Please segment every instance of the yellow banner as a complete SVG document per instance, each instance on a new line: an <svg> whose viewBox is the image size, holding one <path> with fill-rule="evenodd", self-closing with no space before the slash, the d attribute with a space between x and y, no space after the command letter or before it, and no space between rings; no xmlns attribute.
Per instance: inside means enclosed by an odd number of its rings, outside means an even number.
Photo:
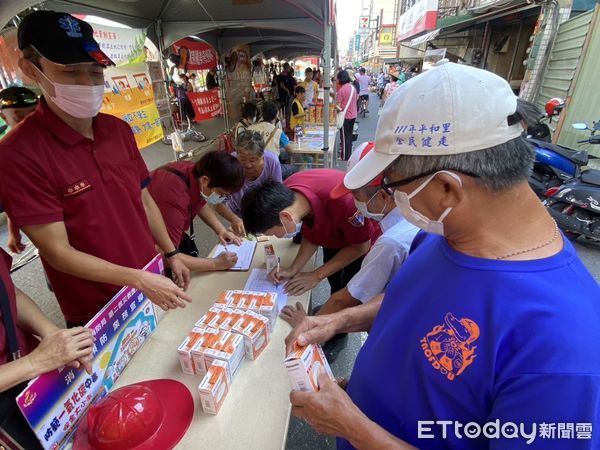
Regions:
<svg viewBox="0 0 600 450"><path fill-rule="evenodd" d="M393 44L393 32L381 32L380 35L380 44L383 45L389 45Z"/></svg>
<svg viewBox="0 0 600 450"><path fill-rule="evenodd" d="M152 84L146 68L144 48L145 34L144 30L136 29L126 29L94 24L94 35L99 43L102 50L112 58L116 65L105 70L105 91L102 112L116 116L126 121L133 131L139 150L161 139L163 135L158 112L155 104Z"/></svg>

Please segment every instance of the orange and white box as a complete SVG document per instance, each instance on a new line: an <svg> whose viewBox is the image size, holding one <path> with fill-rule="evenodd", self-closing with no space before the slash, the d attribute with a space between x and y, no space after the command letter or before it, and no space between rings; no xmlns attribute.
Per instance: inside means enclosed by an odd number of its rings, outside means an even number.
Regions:
<svg viewBox="0 0 600 450"><path fill-rule="evenodd" d="M217 302L221 307L224 305L230 308L234 308L253 311L266 317L269 321L269 334L273 330L278 316L277 303L277 293L271 293L255 292L239 290L230 290L222 292Z"/></svg>
<svg viewBox="0 0 600 450"><path fill-rule="evenodd" d="M273 333L273 332L278 315L277 293L268 293L262 297L261 303L259 307L258 313L266 318L268 326L269 333Z"/></svg>
<svg viewBox="0 0 600 450"><path fill-rule="evenodd" d="M183 373L192 375L197 374L192 357L192 349L198 342L202 337L204 331L202 328L194 327L181 344L177 349L181 366Z"/></svg>
<svg viewBox="0 0 600 450"><path fill-rule="evenodd" d="M222 307L221 311L206 325L209 327L225 331L230 331L232 327L236 320L237 316L233 314L233 310L226 307Z"/></svg>
<svg viewBox="0 0 600 450"><path fill-rule="evenodd" d="M293 390L302 391L318 391L318 374L321 369L325 370L328 376L334 381L334 378L327 360L320 345L315 344L311 344L305 347L300 347L296 345L293 351L289 354L285 360L285 365L289 375Z"/></svg>
<svg viewBox="0 0 600 450"><path fill-rule="evenodd" d="M245 353L246 357L251 360L256 360L269 343L270 341L267 324L267 319L258 314L254 313L250 311L246 311L243 316L232 328L232 332L237 334L243 337Z"/></svg>
<svg viewBox="0 0 600 450"><path fill-rule="evenodd" d="M204 327L209 326L210 323L221 315L223 309L223 305L219 305L215 304L195 323L195 327Z"/></svg>
<svg viewBox="0 0 600 450"><path fill-rule="evenodd" d="M192 361L194 368L196 374L202 376L206 374L208 367L205 361L204 355L204 351L215 344L219 339L220 331L212 328L206 328L202 327L202 336L198 339L193 347L192 346L191 353Z"/></svg>
<svg viewBox="0 0 600 450"><path fill-rule="evenodd" d="M225 362L216 359L208 369L198 388L201 406L204 413L213 414L218 413L231 387L231 379Z"/></svg>
<svg viewBox="0 0 600 450"><path fill-rule="evenodd" d="M220 360L226 363L230 378L234 377L240 367L244 357L244 341L243 337L236 334L221 330L215 330L210 328L205 331L206 337L197 344L192 350L192 358L194 362L197 373L202 371L202 369L207 370L215 360Z"/></svg>

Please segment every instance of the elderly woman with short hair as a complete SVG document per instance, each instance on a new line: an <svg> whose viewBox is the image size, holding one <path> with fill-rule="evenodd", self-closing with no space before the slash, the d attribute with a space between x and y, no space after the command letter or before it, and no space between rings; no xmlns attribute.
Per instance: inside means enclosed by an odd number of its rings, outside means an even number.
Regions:
<svg viewBox="0 0 600 450"><path fill-rule="evenodd" d="M307 318L287 339L288 345L325 341L338 332L371 330L357 358L346 392L321 373L318 392L291 392L292 412L323 433L339 436L338 448L391 449L423 448L440 449L497 449L544 448L597 449L600 445L600 359L597 346L600 339L600 288L529 186L528 177L533 161L533 153L522 138L516 99L506 81L488 71L441 61L432 69L398 88L385 106L377 128L375 150L368 154L346 175L345 186L356 190L383 172L382 184L406 219L426 232L416 236L410 256L390 283L383 298L334 314Z"/></svg>
<svg viewBox="0 0 600 450"><path fill-rule="evenodd" d="M250 130L241 130L234 145L236 150L234 154L243 166L245 179L241 190L229 196L226 203L217 206L216 208L220 215L230 221L237 219L238 221L241 216L241 201L244 194L251 188L262 184L267 181L273 181L282 182L282 170L281 165L276 155L271 152L265 152L265 143L261 134L258 132Z"/></svg>

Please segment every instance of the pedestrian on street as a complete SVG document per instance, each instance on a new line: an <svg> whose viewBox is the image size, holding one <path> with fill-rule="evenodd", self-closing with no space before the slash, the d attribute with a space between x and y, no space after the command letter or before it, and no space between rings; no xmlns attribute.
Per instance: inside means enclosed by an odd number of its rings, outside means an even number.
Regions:
<svg viewBox="0 0 600 450"><path fill-rule="evenodd" d="M386 85L384 89L380 107L384 106L386 101L396 89L400 86L399 79L400 75L398 71L393 70L389 72L390 82Z"/></svg>
<svg viewBox="0 0 600 450"><path fill-rule="evenodd" d="M366 68L360 68L359 73L356 77L359 85L359 101L364 100L365 102L365 107L367 114L369 111L368 109L369 105L369 87L371 83L371 76L366 74Z"/></svg>
<svg viewBox="0 0 600 450"><path fill-rule="evenodd" d="M43 95L37 108L27 119L0 142L0 200L14 224L26 234L37 248L60 306L69 326L85 324L125 285L137 288L164 310L185 306L191 299L184 291L189 283L189 273L170 239L160 212L148 191L149 173L137 147L129 124L115 117L99 113L104 97L104 67L114 64L100 49L89 24L66 13L38 10L25 17L18 27L18 44L23 54L18 62L23 73L41 88ZM141 270L156 254L157 245L177 280L177 285L167 278Z"/></svg>
<svg viewBox="0 0 600 450"><path fill-rule="evenodd" d="M336 111L341 112L346 111L340 137L341 143L341 159L346 161L350 158L352 151L352 140L354 125L357 115L357 92L352 83L350 76L346 70L340 70L337 75L337 80L339 84L336 97Z"/></svg>

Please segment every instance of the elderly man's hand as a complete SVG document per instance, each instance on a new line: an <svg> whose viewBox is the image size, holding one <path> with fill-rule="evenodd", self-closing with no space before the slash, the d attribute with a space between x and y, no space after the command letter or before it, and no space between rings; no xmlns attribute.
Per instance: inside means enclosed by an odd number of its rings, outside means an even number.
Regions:
<svg viewBox="0 0 600 450"><path fill-rule="evenodd" d="M305 346L314 343L321 344L332 338L337 333L336 314L328 314L330 315L312 316L307 316L298 324L294 328L285 339L286 351L287 355L293 350L296 343L300 346Z"/></svg>
<svg viewBox="0 0 600 450"><path fill-rule="evenodd" d="M293 391L289 394L292 407L292 414L299 418L304 420L318 432L325 435L347 437L352 433L353 427L357 420L365 419L364 415L352 401L346 392L334 381L329 378L325 371L321 369L318 376L319 386L319 392L307 392Z"/></svg>
<svg viewBox="0 0 600 450"><path fill-rule="evenodd" d="M316 271L310 272L301 272L297 274L290 280L285 285L284 289L287 294L291 296L297 296L301 295L315 287L320 281L319 277Z"/></svg>

